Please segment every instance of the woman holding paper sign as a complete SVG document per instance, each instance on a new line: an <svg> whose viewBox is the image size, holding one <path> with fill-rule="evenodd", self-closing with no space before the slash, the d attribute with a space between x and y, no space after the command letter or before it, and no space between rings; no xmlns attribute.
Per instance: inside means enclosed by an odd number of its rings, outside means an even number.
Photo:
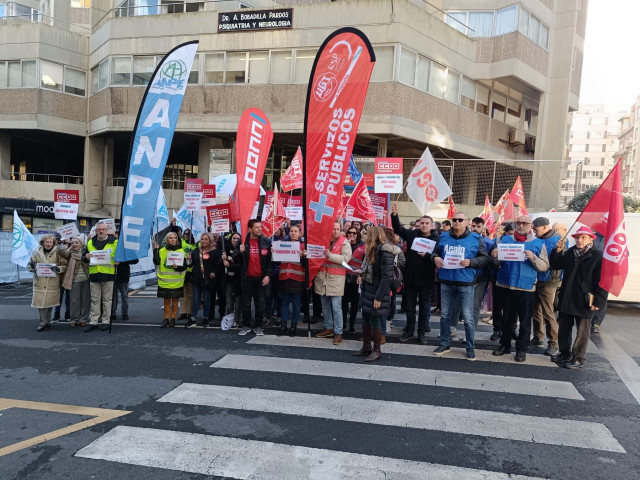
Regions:
<svg viewBox="0 0 640 480"><path fill-rule="evenodd" d="M281 298L281 325L277 335L280 336L287 334L287 323L289 319L289 307L292 306L291 325L289 332L290 337L296 336L297 326L300 314L301 296L305 288L306 251L302 242L300 245L300 262L281 262L278 277L278 287ZM297 225L290 226L290 237L292 242L299 242L302 236L300 227Z"/></svg>
<svg viewBox="0 0 640 480"><path fill-rule="evenodd" d="M39 325L37 329L38 332L50 327L51 315L52 309L56 306L60 304L60 278L58 274L65 272L67 265L67 261L60 255L60 251L55 248L56 240L53 235L44 235L40 241L40 246L32 256L26 268L34 274L33 288L32 307L37 308L39 312Z"/></svg>
<svg viewBox="0 0 640 480"><path fill-rule="evenodd" d="M82 262L82 252L84 247L84 243L80 237L73 237L71 240L71 248L67 250L61 250L60 255L68 261L68 266L63 279L62 286L69 291L71 301L70 310L71 327L85 326L89 318L91 303L91 297L89 275L89 267L86 263Z"/></svg>
<svg viewBox="0 0 640 480"><path fill-rule="evenodd" d="M153 253L153 263L158 266L157 272L158 282L158 291L157 296L164 299L164 318L161 328L171 327L175 327L179 300L183 296L184 290L185 272L187 268L187 261L184 250L176 232L170 232L165 236L164 245L161 249L157 243L156 243Z"/></svg>
<svg viewBox="0 0 640 480"><path fill-rule="evenodd" d="M193 302L191 310L191 316L185 327L188 328L196 324L196 320L201 301L203 306L203 317L202 326L205 327L209 326L209 315L212 304L215 305L215 299L218 281L216 273L222 261L220 251L214 247L213 235L210 233L203 233L200 240L200 246L191 253L191 259L193 267L191 278L191 282L193 290Z"/></svg>

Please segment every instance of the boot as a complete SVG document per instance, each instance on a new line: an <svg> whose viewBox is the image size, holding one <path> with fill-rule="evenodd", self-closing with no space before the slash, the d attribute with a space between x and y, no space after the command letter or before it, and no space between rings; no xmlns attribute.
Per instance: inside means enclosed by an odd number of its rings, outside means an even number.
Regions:
<svg viewBox="0 0 640 480"><path fill-rule="evenodd" d="M372 362L380 359L382 356L380 348L382 336L382 332L381 329L371 329L371 336L373 340L373 345L374 343L373 349L370 355L364 359L365 362Z"/></svg>
<svg viewBox="0 0 640 480"><path fill-rule="evenodd" d="M165 328L168 327L169 323L169 319L165 318L162 323L161 328Z"/></svg>
<svg viewBox="0 0 640 480"><path fill-rule="evenodd" d="M282 336L286 334L288 330L287 327L287 323L282 321L279 329L277 333L277 336Z"/></svg>
<svg viewBox="0 0 640 480"><path fill-rule="evenodd" d="M370 355L372 351L371 340L371 325L367 324L363 324L362 329L363 327L363 344L361 348L358 352L353 353L353 356L360 357L364 356L366 357Z"/></svg>
<svg viewBox="0 0 640 480"><path fill-rule="evenodd" d="M176 319L171 319L169 322L169 327L172 328L176 326Z"/></svg>
<svg viewBox="0 0 640 480"><path fill-rule="evenodd" d="M296 337L297 333L297 323L293 323L290 328L288 333L289 337Z"/></svg>

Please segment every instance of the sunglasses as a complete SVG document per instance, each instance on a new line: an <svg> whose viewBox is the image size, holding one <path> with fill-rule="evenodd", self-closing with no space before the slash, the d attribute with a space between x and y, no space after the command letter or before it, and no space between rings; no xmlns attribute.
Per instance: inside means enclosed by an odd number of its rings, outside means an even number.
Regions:
<svg viewBox="0 0 640 480"><path fill-rule="evenodd" d="M453 222L463 222L467 220L465 219L457 218L453 218L452 221Z"/></svg>
<svg viewBox="0 0 640 480"><path fill-rule="evenodd" d="M351 235L357 235L357 232L355 231L350 231L346 234Z"/></svg>

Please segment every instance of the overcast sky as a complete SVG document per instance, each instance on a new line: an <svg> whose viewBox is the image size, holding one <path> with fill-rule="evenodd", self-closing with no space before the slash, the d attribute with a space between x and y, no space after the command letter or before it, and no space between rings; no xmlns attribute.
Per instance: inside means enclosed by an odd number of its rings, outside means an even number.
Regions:
<svg viewBox="0 0 640 480"><path fill-rule="evenodd" d="M628 111L640 93L640 0L589 0L589 4L580 100L581 104L595 103L605 105L607 113L616 113L620 110Z"/></svg>

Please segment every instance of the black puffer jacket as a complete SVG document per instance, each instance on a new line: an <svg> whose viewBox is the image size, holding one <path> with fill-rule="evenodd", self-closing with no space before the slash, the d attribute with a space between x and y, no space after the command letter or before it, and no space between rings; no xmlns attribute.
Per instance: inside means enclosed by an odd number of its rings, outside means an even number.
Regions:
<svg viewBox="0 0 640 480"><path fill-rule="evenodd" d="M219 280L219 267L222 263L221 254L218 249L213 249L205 253L207 258L203 258L200 248L197 248L191 252L191 259L193 267L193 271L190 279L191 283L199 287L206 287L211 290L215 289ZM215 276L214 278L210 277L212 272Z"/></svg>
<svg viewBox="0 0 640 480"><path fill-rule="evenodd" d="M386 317L390 311L391 289L391 281L393 277L393 269L395 256L401 253L401 249L393 245L387 244L382 246L377 247L374 264L365 266L366 270L363 271L361 284L362 290L360 301L362 312L367 314ZM377 309L373 308L374 300L380 300L381 306Z"/></svg>
<svg viewBox="0 0 640 480"><path fill-rule="evenodd" d="M433 286L435 279L435 265L432 260L430 255L420 256L416 251L411 249L414 239L420 237L427 238L436 242L436 245L439 241L439 237L436 233L425 237L419 229L411 230L402 227L398 215L392 215L391 216L393 231L407 242L406 257L406 265L403 272L404 284L411 286Z"/></svg>

